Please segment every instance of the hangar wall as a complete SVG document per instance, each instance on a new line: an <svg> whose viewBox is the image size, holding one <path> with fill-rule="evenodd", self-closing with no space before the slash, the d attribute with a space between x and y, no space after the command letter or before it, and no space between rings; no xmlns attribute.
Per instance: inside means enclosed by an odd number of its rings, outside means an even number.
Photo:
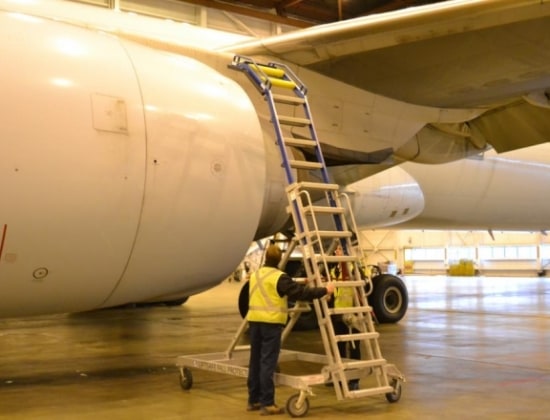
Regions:
<svg viewBox="0 0 550 420"><path fill-rule="evenodd" d="M409 230L370 230L361 232L360 241L369 264L376 264L394 262L402 272L412 274L447 274L452 266L463 260L471 261L475 269L475 273L488 276L530 276L545 275L545 270L550 269L550 239L545 232L512 232Z"/></svg>
<svg viewBox="0 0 550 420"><path fill-rule="evenodd" d="M208 28L230 33L243 35L249 37L263 37L296 30L296 27L277 22L272 22L258 18L230 12L210 7L202 6L182 1L164 0L74 0L79 2L83 2L102 7L114 8L123 11L132 12L163 19L167 19L186 24Z"/></svg>

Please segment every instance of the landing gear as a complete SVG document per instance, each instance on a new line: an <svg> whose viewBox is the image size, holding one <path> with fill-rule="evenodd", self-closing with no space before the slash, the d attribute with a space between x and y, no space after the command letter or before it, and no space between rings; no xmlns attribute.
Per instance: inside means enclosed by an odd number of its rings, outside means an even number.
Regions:
<svg viewBox="0 0 550 420"><path fill-rule="evenodd" d="M408 307L408 294L406 286L400 277L389 274L381 274L372 278L373 286L373 292L368 296L368 300L373 309L375 315L379 323L395 323L402 319L406 312Z"/></svg>

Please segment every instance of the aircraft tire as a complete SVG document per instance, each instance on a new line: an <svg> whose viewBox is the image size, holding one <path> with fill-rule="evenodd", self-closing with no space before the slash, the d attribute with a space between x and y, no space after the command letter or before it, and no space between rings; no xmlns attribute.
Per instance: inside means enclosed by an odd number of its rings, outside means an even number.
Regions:
<svg viewBox="0 0 550 420"><path fill-rule="evenodd" d="M249 283L247 280L243 285L240 291L238 299L238 304L239 312L241 316L243 319L245 318L249 308Z"/></svg>
<svg viewBox="0 0 550 420"><path fill-rule="evenodd" d="M381 274L372 278L373 284L373 291L368 297L369 304L372 306L374 313L379 323L396 323L404 317L408 307L408 292L406 286L400 277L389 274Z"/></svg>

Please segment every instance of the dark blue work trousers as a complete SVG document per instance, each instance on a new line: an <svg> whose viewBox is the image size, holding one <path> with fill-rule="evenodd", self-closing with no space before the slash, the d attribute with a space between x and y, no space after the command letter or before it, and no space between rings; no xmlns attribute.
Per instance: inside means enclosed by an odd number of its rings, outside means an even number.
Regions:
<svg viewBox="0 0 550 420"><path fill-rule="evenodd" d="M284 327L282 324L277 324L258 322L249 322L249 333L251 349L250 353L249 370L247 383L249 395L248 400L248 404L255 404L260 403L261 407L275 405L275 389L273 376L275 372L281 347L281 334Z"/></svg>

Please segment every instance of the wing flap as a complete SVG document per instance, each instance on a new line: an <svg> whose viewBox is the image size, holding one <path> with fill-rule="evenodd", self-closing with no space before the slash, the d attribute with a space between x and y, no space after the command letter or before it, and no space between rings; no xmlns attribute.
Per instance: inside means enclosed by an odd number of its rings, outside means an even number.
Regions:
<svg viewBox="0 0 550 420"><path fill-rule="evenodd" d="M501 153L550 141L550 109L532 105L524 101L519 101L484 114L483 117L470 122L471 128L481 133L484 138L489 139L491 144L497 152Z"/></svg>
<svg viewBox="0 0 550 420"><path fill-rule="evenodd" d="M406 102L437 107L475 107L499 104L524 95L532 91L550 86L550 3L537 0L472 0L466 1L450 1L318 26L274 37L251 41L223 48L223 50L245 55L265 55L306 67L338 80L369 91Z"/></svg>

